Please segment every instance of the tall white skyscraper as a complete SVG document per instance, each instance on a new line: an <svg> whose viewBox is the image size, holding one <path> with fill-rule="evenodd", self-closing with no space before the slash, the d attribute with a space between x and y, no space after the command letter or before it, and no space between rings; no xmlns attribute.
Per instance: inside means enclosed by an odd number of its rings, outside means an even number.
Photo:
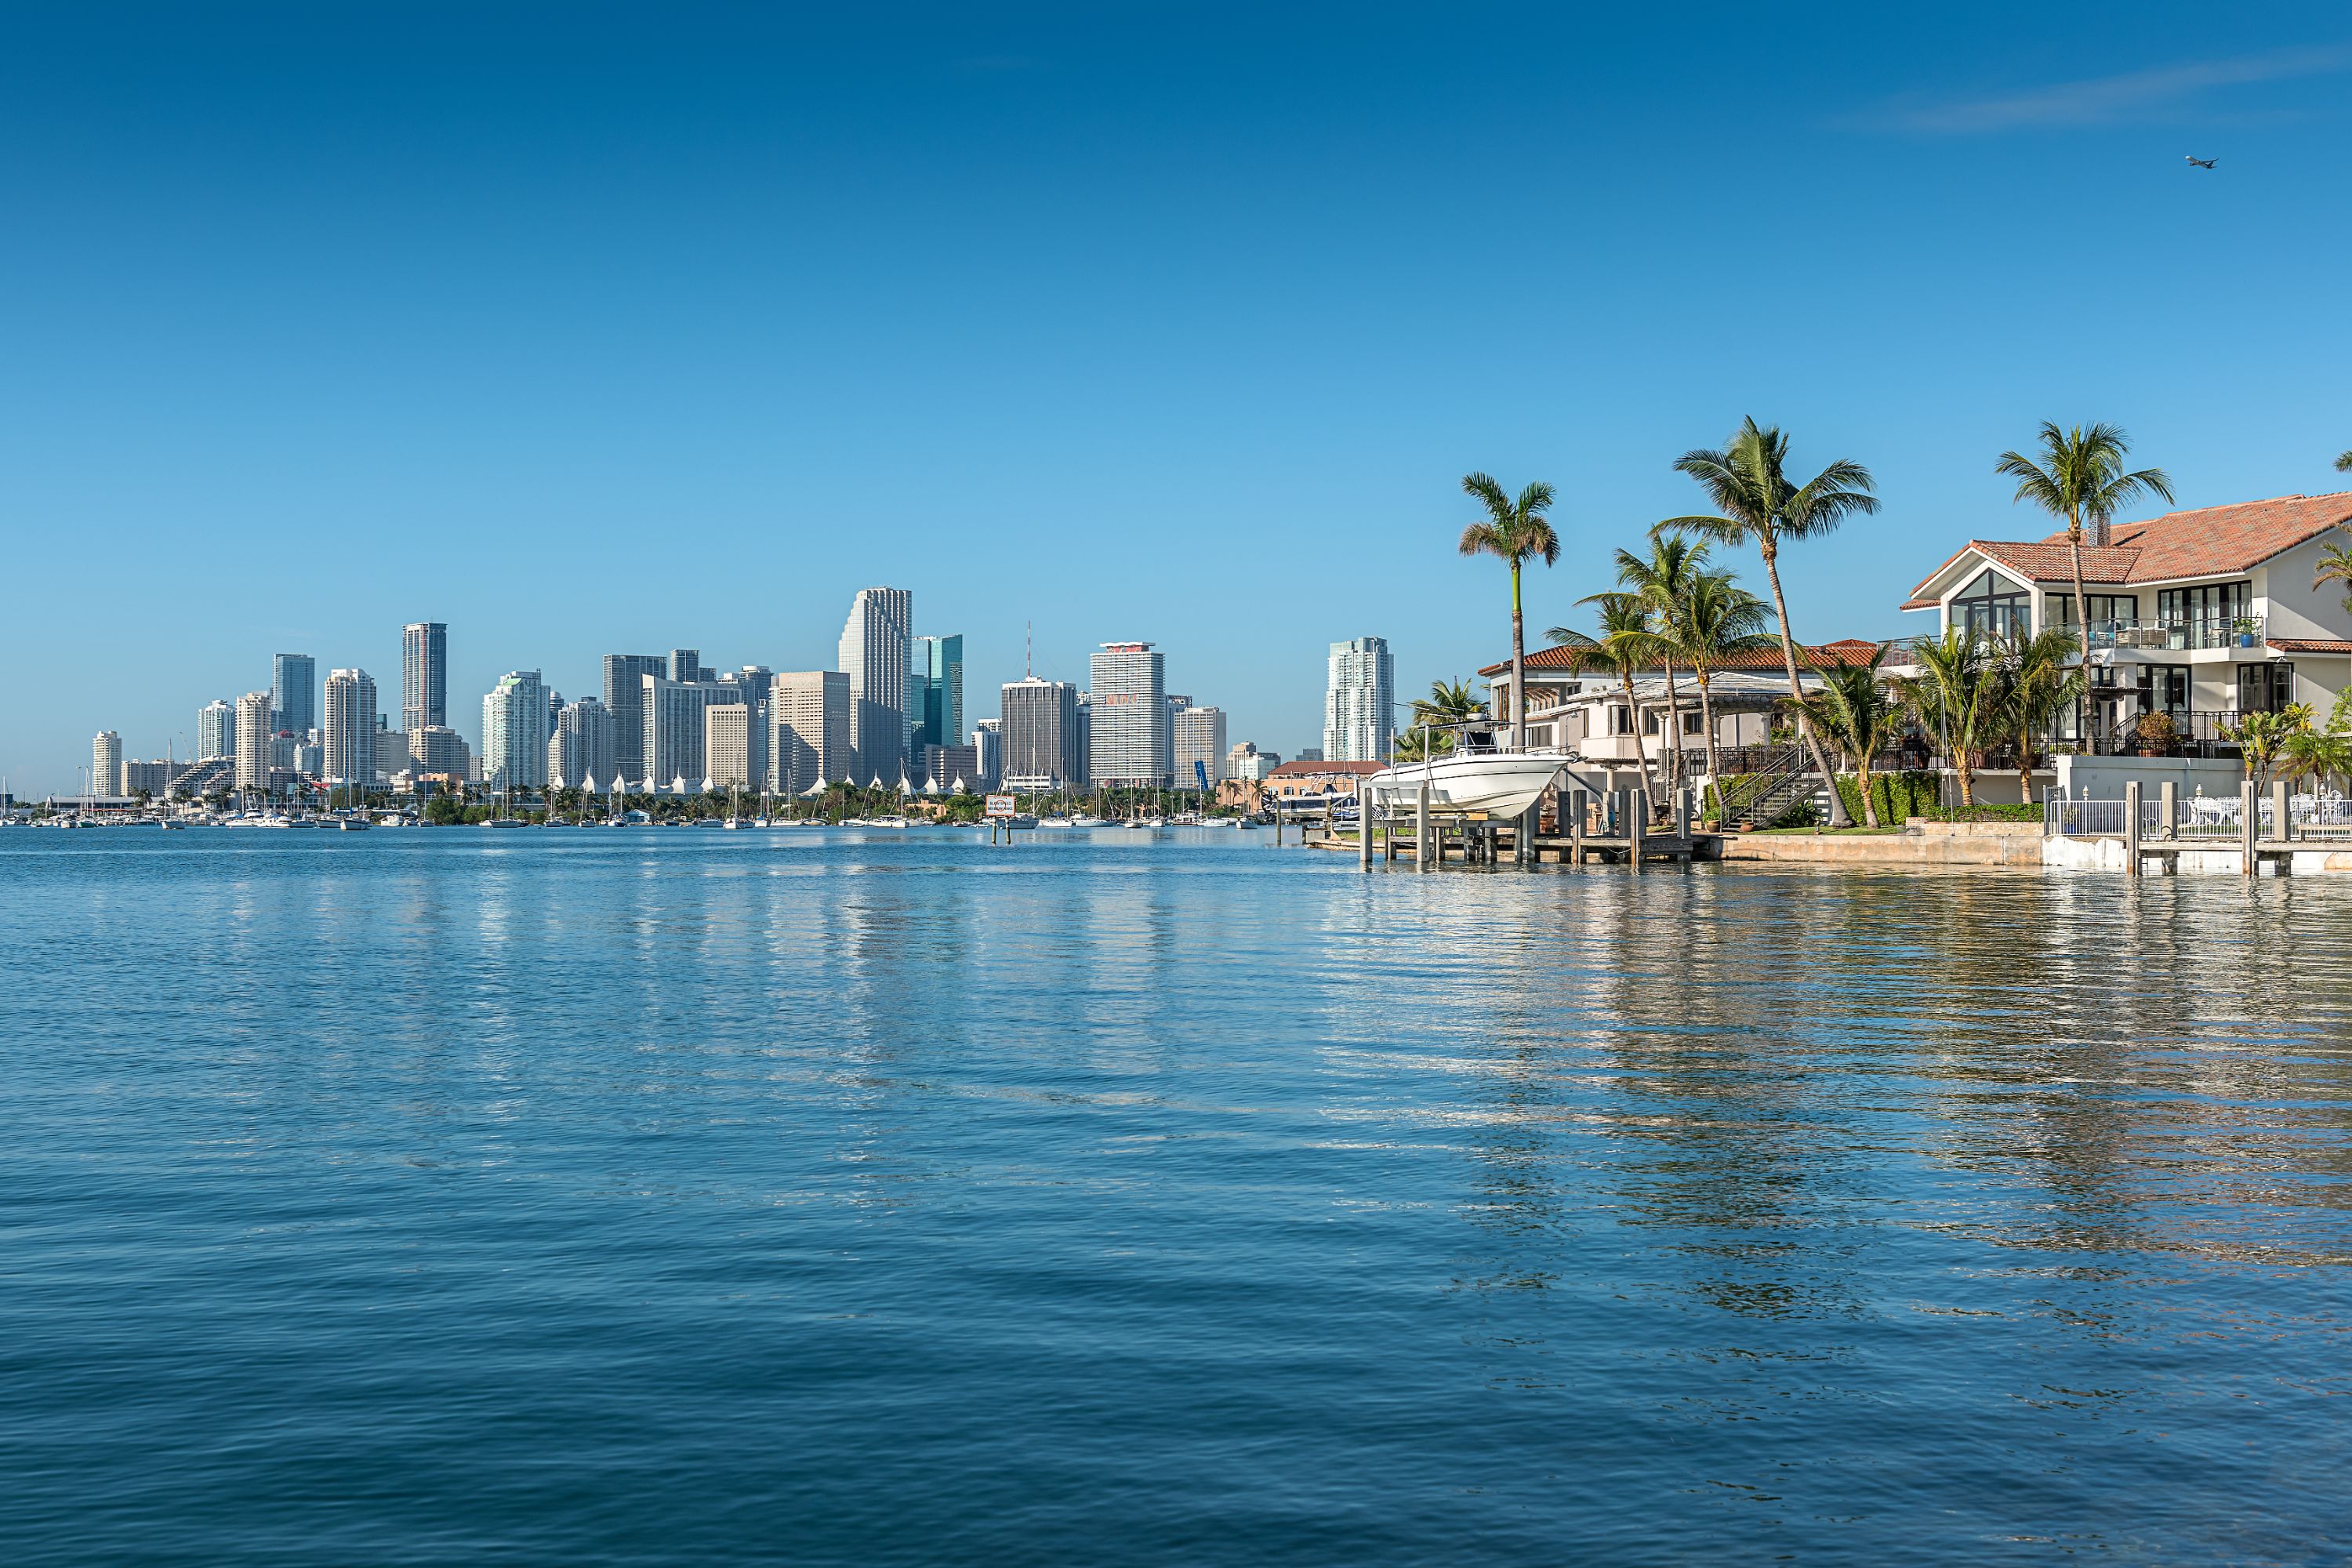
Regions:
<svg viewBox="0 0 2352 1568"><path fill-rule="evenodd" d="M235 706L223 700L215 700L199 711L197 728L197 761L233 756L236 752L236 721Z"/></svg>
<svg viewBox="0 0 2352 1568"><path fill-rule="evenodd" d="M799 795L818 782L842 783L850 779L852 757L849 677L842 670L776 673L771 679L769 711L771 742L768 754L767 787L779 795Z"/></svg>
<svg viewBox="0 0 2352 1568"><path fill-rule="evenodd" d="M493 789L537 788L546 784L547 752L546 698L541 673L535 670L508 672L483 699L482 742L480 759L482 783Z"/></svg>
<svg viewBox="0 0 2352 1568"><path fill-rule="evenodd" d="M616 725L610 711L597 699L586 698L564 706L559 714L555 733L550 741L549 781L560 787L577 788L592 778L600 791L613 788L620 771Z"/></svg>
<svg viewBox="0 0 2352 1568"><path fill-rule="evenodd" d="M1330 644L1323 750L1325 761L1390 762L1393 731L1393 670L1390 650L1384 637L1368 637Z"/></svg>
<svg viewBox="0 0 2352 1568"><path fill-rule="evenodd" d="M269 786L274 749L275 718L272 691L263 690L244 694L236 704L235 783L237 789L267 792Z"/></svg>
<svg viewBox="0 0 2352 1568"><path fill-rule="evenodd" d="M364 789L373 785L376 767L377 692L372 678L362 669L339 668L331 670L325 684L320 773L328 783Z"/></svg>
<svg viewBox="0 0 2352 1568"><path fill-rule="evenodd" d="M1096 784L1155 788L1169 783L1171 766L1163 656L1146 642L1107 643L1090 658L1089 773Z"/></svg>
<svg viewBox="0 0 2352 1568"><path fill-rule="evenodd" d="M441 623L411 623L403 627L403 731L446 725L446 626Z"/></svg>
<svg viewBox="0 0 2352 1568"><path fill-rule="evenodd" d="M1225 713L1215 706L1188 706L1172 714L1172 765L1176 788L1196 787L1202 773L1212 789L1224 778L1227 751Z"/></svg>
<svg viewBox="0 0 2352 1568"><path fill-rule="evenodd" d="M855 783L895 783L906 766L906 750L910 734L908 691L911 641L911 592L900 588L871 587L857 592L840 640L837 663L849 679L853 739Z"/></svg>
<svg viewBox="0 0 2352 1568"><path fill-rule="evenodd" d="M121 792L122 758L121 739L118 732L110 730L99 732L94 738L89 791L95 795L114 795Z"/></svg>

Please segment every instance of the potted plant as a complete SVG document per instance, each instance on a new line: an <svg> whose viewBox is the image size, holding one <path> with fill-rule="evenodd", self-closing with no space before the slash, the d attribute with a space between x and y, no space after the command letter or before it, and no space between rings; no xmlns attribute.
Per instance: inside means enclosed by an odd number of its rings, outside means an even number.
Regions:
<svg viewBox="0 0 2352 1568"><path fill-rule="evenodd" d="M2232 625L2237 637L2237 647L2254 647L2257 624L2252 617L2240 617Z"/></svg>
<svg viewBox="0 0 2352 1568"><path fill-rule="evenodd" d="M2144 757L2157 757L2169 754L2179 740L2179 726L2170 714L2161 710L2153 710L2140 715L2136 726L2138 754Z"/></svg>

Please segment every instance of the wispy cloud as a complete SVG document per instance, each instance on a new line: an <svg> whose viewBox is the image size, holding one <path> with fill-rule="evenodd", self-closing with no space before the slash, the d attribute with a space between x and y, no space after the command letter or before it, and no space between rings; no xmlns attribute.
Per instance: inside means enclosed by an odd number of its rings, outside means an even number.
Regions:
<svg viewBox="0 0 2352 1568"><path fill-rule="evenodd" d="M2352 46L2303 47L2091 79L2002 94L1934 102L1898 100L1864 118L1871 127L1931 134L1966 135L2047 127L2106 125L2168 117L2200 105L2200 100L2220 89L2294 79L2335 75L2352 70Z"/></svg>

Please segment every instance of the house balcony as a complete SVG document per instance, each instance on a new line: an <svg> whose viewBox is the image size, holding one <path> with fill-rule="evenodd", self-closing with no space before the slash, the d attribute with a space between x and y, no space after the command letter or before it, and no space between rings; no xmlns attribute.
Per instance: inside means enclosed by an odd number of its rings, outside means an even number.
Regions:
<svg viewBox="0 0 2352 1568"><path fill-rule="evenodd" d="M2245 649L2265 656L2266 617L2257 616L2168 620L2125 620L2091 623L2088 640L2095 654L2104 650L2143 651L2154 653Z"/></svg>

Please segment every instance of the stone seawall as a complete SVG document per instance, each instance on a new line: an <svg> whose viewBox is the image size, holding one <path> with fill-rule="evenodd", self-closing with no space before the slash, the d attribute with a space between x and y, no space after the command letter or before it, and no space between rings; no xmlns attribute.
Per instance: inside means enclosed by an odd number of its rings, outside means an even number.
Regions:
<svg viewBox="0 0 2352 1568"><path fill-rule="evenodd" d="M1915 821L1899 833L1841 835L1796 833L1741 836L1727 841L1722 858L1728 861L1807 862L1863 865L1978 865L2040 868L2043 863L2041 825L2006 822L1954 824Z"/></svg>

